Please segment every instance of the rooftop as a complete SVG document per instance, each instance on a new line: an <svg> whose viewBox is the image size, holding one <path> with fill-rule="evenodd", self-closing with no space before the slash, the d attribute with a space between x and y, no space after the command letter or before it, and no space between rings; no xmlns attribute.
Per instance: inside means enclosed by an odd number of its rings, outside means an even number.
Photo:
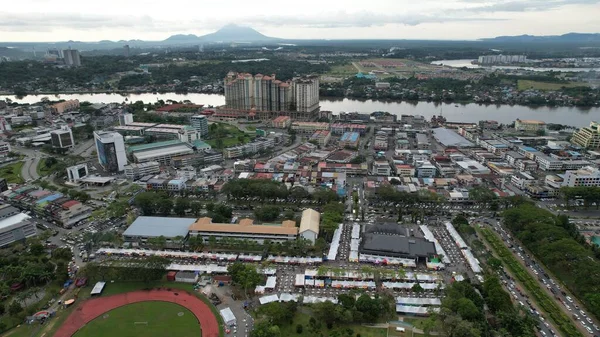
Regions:
<svg viewBox="0 0 600 337"><path fill-rule="evenodd" d="M216 223L212 223L212 218L205 217L199 219L188 227L190 231L205 232L227 232L236 233L259 234L298 235L298 229L295 225L295 221L285 221L280 225L254 225L252 219L245 218L240 220L238 224Z"/></svg>
<svg viewBox="0 0 600 337"><path fill-rule="evenodd" d="M179 144L183 143L179 140L171 140L167 141L157 142L145 144L133 146L128 147L128 152L132 152L141 151L158 148L170 146Z"/></svg>
<svg viewBox="0 0 600 337"><path fill-rule="evenodd" d="M319 232L320 213L312 209L305 209L302 213L299 232L302 233L309 230L314 232L318 234Z"/></svg>
<svg viewBox="0 0 600 337"><path fill-rule="evenodd" d="M9 227L19 223L30 218L30 216L26 214L22 213L17 214L4 219L0 220L0 230L2 230Z"/></svg>
<svg viewBox="0 0 600 337"><path fill-rule="evenodd" d="M464 147L470 147L474 146L474 144L458 134L455 131L444 128L436 128L432 130L435 138L443 145L447 147L449 146Z"/></svg>
<svg viewBox="0 0 600 337"><path fill-rule="evenodd" d="M140 216L131 224L123 234L125 236L157 237L162 236L169 238L172 238L177 236L181 236L185 237L188 233L189 226L194 223L195 219L193 218L183 218L161 217Z"/></svg>
<svg viewBox="0 0 600 337"><path fill-rule="evenodd" d="M194 151L187 145L182 143L182 144L167 147L159 148L154 149L145 151L139 151L133 154L138 161L142 161L146 159L151 158L159 157L165 155L177 155L190 154Z"/></svg>

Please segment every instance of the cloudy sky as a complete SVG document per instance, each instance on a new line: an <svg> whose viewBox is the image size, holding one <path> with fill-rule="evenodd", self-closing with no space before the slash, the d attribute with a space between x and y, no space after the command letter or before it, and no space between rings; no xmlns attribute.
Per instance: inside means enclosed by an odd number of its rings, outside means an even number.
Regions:
<svg viewBox="0 0 600 337"><path fill-rule="evenodd" d="M0 6L0 41L59 41L72 40L89 41L131 39L162 40L173 34L188 33L200 35L212 32L228 23L250 26L269 36L294 39L328 38L332 39L345 38L368 39L373 38L392 39L473 39L503 35L552 35L573 32L600 33L600 0L365 0L303 0L299 1L265 0L142 0L106 0L98 1L76 0L20 0L10 2L10 6Z"/></svg>

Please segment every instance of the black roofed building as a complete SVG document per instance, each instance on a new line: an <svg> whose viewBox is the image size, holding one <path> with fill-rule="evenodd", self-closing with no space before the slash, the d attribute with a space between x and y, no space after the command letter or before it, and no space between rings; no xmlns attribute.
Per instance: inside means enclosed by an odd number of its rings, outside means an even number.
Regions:
<svg viewBox="0 0 600 337"><path fill-rule="evenodd" d="M419 237L415 237L411 229L401 225L393 223L389 224L379 224L371 226L363 235L359 250L361 254L365 254L383 256L414 259L425 261L428 258L436 254L434 243Z"/></svg>

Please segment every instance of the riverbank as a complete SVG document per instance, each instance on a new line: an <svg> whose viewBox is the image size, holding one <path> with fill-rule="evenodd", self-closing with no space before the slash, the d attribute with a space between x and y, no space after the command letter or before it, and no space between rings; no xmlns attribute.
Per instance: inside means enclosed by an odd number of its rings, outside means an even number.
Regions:
<svg viewBox="0 0 600 337"><path fill-rule="evenodd" d="M540 120L551 123L580 127L587 126L593 120L600 120L600 107L583 108L575 107L556 107L484 104L457 104L434 102L402 102L365 99L361 100L344 98L329 98L320 100L320 109L324 111L331 111L335 114L347 112L371 113L375 111L386 111L399 117L404 114L409 115L421 115L428 119L435 115L443 115L448 121L471 122L476 123L481 120L495 120L500 123L509 124L518 118ZM171 93L161 94L146 93L140 94L130 93L125 97L130 101L142 101L146 103L153 103L159 100L189 101L206 106L220 106L225 104L225 99L223 95L194 93L184 94ZM94 103L120 103L124 102L124 97L118 94L60 94L58 98L67 100L72 99ZM34 103L40 101L45 95L28 96L19 99L13 95L9 96L0 96L0 101L8 98L18 103Z"/></svg>

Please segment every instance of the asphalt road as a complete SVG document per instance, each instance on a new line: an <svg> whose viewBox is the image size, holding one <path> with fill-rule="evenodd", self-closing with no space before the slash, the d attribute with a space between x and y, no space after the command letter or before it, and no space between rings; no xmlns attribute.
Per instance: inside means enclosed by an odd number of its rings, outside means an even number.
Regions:
<svg viewBox="0 0 600 337"><path fill-rule="evenodd" d="M551 278L547 271L538 263L528 251L521 246L522 245L510 235L509 231L505 230L502 226L493 220L489 220L488 225L500 235L506 246L510 248L513 254L528 270L532 276L536 277L541 286L548 294L556 300L558 305L568 317L572 319L576 327L585 335L595 335L600 336L600 331L597 321L588 316L577 299L569 293L567 289Z"/></svg>

